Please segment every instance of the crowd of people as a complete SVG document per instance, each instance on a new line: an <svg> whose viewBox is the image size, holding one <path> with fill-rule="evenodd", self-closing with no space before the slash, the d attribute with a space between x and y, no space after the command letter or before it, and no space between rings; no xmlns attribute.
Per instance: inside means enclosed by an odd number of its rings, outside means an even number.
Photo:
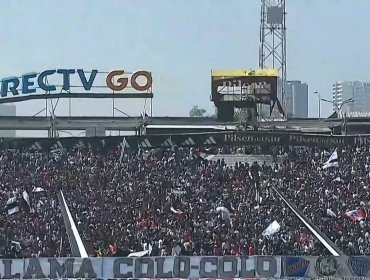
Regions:
<svg viewBox="0 0 370 280"><path fill-rule="evenodd" d="M222 159L211 161L204 160L199 150L177 148L169 150L154 150L143 153L128 150L122 153L120 147L107 151L99 151L91 147L49 152L28 152L12 150L2 151L0 161L1 204L5 207L12 196L19 200L19 211L10 214L9 209L5 208L0 225L0 253L5 257L27 257L68 256L71 252L57 195L61 189L88 253L92 256L127 256L131 253L144 251L153 256L188 255L320 255L329 253L278 196L274 189L278 190L339 248L349 255L370 254L370 231L366 219L353 221L344 217L345 212L362 208L366 213L369 203L370 163L370 147L338 147L339 167L323 169L323 164L333 151L306 147L275 147L271 149L242 148L238 151L263 152L286 155L283 163L261 164L237 163L233 166L226 166ZM263 234L264 230L276 220L281 229L271 234ZM231 149L223 148L221 153L226 153ZM28 202L24 195L24 191L28 196Z"/></svg>

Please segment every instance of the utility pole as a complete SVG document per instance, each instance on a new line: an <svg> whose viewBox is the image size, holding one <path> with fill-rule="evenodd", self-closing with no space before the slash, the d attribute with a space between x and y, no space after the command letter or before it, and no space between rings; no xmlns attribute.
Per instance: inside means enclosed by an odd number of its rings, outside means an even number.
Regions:
<svg viewBox="0 0 370 280"><path fill-rule="evenodd" d="M318 118L320 121L321 117L321 94L316 91L313 93L318 96Z"/></svg>

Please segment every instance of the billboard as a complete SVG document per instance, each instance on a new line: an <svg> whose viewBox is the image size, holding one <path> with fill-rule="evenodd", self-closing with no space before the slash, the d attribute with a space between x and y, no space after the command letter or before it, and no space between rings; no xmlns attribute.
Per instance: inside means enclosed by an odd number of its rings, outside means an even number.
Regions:
<svg viewBox="0 0 370 280"><path fill-rule="evenodd" d="M0 271L1 279L112 279L242 279L369 279L370 258L366 256L342 256L338 257L328 256L315 257L311 256L184 256L173 256L165 257L159 256L157 257L129 258L123 257L91 258L44 258L22 259L1 259L0 264Z"/></svg>
<svg viewBox="0 0 370 280"><path fill-rule="evenodd" d="M1 92L0 99L0 103L7 103L34 99L57 98L149 98L153 98L152 89L153 82L151 73L147 71L137 71L132 73L128 73L123 70L115 70L108 72L103 72L96 70L85 71L82 69L52 69L43 71L39 73L32 73L24 74L20 77L10 77L2 79L0 88Z"/></svg>
<svg viewBox="0 0 370 280"><path fill-rule="evenodd" d="M216 102L245 102L265 104L271 105L276 100L277 94L277 88L278 72L274 69L258 69L254 70L212 70L211 76L212 92L212 101Z"/></svg>

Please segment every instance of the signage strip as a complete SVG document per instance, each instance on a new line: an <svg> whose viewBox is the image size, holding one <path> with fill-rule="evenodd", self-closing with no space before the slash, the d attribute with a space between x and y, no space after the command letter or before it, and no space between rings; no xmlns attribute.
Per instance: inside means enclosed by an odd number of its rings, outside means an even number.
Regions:
<svg viewBox="0 0 370 280"><path fill-rule="evenodd" d="M331 148L336 148L348 145L357 146L366 145L370 145L370 135L352 136L329 136L317 134L270 132L254 132L214 132L198 133L164 134L140 135L125 136L130 147L138 147L138 143L145 141L151 143L151 148L161 148L165 147L165 141L170 137L174 146L179 147L214 147L227 145L230 146L246 146L250 145L269 146L279 146L283 145L300 146L311 146ZM122 142L123 136L105 136L101 137L68 137L56 139L50 138L8 138L0 139L0 149L22 149L33 146L35 142L45 150L49 150L58 141L66 148L70 148L74 147L80 142L99 148L110 149L119 145ZM69 118L56 118L54 124L56 130L61 130L68 126ZM21 118L21 123L26 123L28 120L32 125L39 124L48 126L48 120L35 117L36 122L32 122L32 116L29 120ZM141 125L141 119L137 117L137 121L128 122L128 124L136 127ZM0 117L1 122L6 122L7 117ZM124 126L127 127L127 123L124 122L116 128ZM107 123L106 127L114 127L110 124L115 120ZM15 126L18 122L9 122ZM104 120L99 126L104 127ZM80 118L72 118L76 121ZM212 141L208 140L212 137ZM96 118L91 119L96 120Z"/></svg>
<svg viewBox="0 0 370 280"><path fill-rule="evenodd" d="M343 256L339 257L327 256L221 256L158 256L156 257L139 257L135 258L119 257L89 258L51 258L11 259L0 259L0 273L1 279L86 279L96 280L141 279L231 279L351 279L369 279L370 256Z"/></svg>

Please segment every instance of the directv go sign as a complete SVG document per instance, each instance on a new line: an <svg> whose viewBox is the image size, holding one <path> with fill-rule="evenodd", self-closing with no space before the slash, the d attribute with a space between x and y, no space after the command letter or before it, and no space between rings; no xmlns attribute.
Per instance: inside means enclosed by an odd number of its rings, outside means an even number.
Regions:
<svg viewBox="0 0 370 280"><path fill-rule="evenodd" d="M112 90L114 93L103 93L91 92L91 89L94 88L94 82L98 73L104 73L97 70L86 72L81 69L57 69L55 70L47 70L40 73L31 73L22 75L20 78L16 77L5 78L1 80L1 94L0 103L4 103L20 101L32 99L69 97L86 98L144 98L153 97L151 92L152 84L152 76L150 72L146 71L138 71L129 74L122 70L116 70L106 73L106 88ZM49 94L57 90L57 86L47 82L49 77L59 75L62 82L60 94ZM81 84L77 86L71 86L71 75L78 76ZM84 89L85 93L75 93L71 92L71 87ZM133 89L137 93L123 93L122 91L127 88ZM47 94L35 94L38 87Z"/></svg>

